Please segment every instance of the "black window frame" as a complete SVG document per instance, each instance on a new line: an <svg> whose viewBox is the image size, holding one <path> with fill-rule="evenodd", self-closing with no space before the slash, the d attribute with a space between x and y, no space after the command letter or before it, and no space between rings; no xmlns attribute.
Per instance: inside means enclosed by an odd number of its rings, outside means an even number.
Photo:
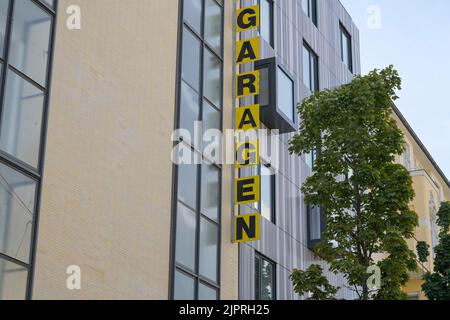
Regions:
<svg viewBox="0 0 450 320"><path fill-rule="evenodd" d="M222 232L221 228L222 210L222 165L214 163L213 161L208 161L208 163L196 164L197 168L196 187L198 187L196 199L196 208L193 208L189 205L178 199L178 165L173 164L172 191L171 227L169 279L169 300L175 300L175 276L177 271L194 279L194 300L198 300L200 283L217 291L217 299L220 300L221 294L221 250ZM184 4L185 0L179 0L178 37L176 86L175 119L174 128L179 130L181 122L181 87L183 82L198 94L200 108L198 121L202 121L204 105L205 101L217 111L220 113L220 130L223 130L224 70L224 15L225 13L223 1L212 0L221 8L222 23L221 38L221 49L219 53L208 43L205 37L205 6L206 0L201 0L202 5L201 16L201 33L197 32L184 18ZM179 203L196 213L195 257L195 271L176 262L176 241L177 219L177 208ZM218 244L216 271L217 271L217 282L200 275L200 231L202 218L218 227ZM200 61L200 81L198 90L194 88L182 79L182 73L183 39L184 29L191 33L195 38L201 42ZM218 217L216 221L201 213L201 199L202 165L211 165L219 170L219 188ZM221 107L217 106L204 95L204 69L205 63L204 59L206 50L215 56L221 63L220 73L221 79L220 87L221 89L220 101ZM200 152L194 142L190 143L181 138L173 143L174 149L178 144L183 144L195 155L200 156L202 160L206 159L201 150Z"/></svg>
<svg viewBox="0 0 450 320"><path fill-rule="evenodd" d="M0 125L3 111L3 105L6 95L7 76L10 71L34 87L42 91L44 98L42 114L42 121L38 154L38 163L36 168L13 156L0 149L0 162L4 165L12 169L36 182L36 187L34 213L31 234L30 254L29 263L24 263L6 255L0 253L0 258L27 269L28 270L26 291L24 294L24 300L31 300L33 295L33 290L37 245L38 228L40 216L42 181L44 166L50 100L52 79L53 63L55 47L55 39L57 24L57 14L59 1L55 0L53 6L41 0L28 0L49 15L51 19L51 24L49 38L48 56L45 80L45 85L40 84L28 75L13 66L9 62L9 58L15 5L17 0L9 0L4 42L4 49L3 56L0 56L0 61L2 68L0 79L1 84L0 95Z"/></svg>
<svg viewBox="0 0 450 320"><path fill-rule="evenodd" d="M296 107L295 103L297 100L297 94L296 90L297 84L296 77L290 73L280 60L276 57L269 58L257 61L254 66L255 70L260 70L267 69L268 80L268 99L267 104L263 105L261 104L259 95L254 97L254 104L260 104L261 120L269 129L278 129L280 133L289 133L297 131L299 118L296 113ZM293 119L292 119L282 111L278 104L278 94L279 90L278 77L278 72L283 72L293 83L292 91L293 101L294 103L292 113L293 111ZM265 79L261 79L262 82Z"/></svg>
<svg viewBox="0 0 450 320"><path fill-rule="evenodd" d="M353 51L353 46L352 42L353 40L351 35L342 23L341 21L339 26L340 32L340 41L341 57L341 61L346 65L349 70L353 73L353 54L352 49ZM344 37L346 37L348 41L347 44L348 57L344 56ZM346 57L349 60L347 61L346 62Z"/></svg>
<svg viewBox="0 0 450 320"><path fill-rule="evenodd" d="M302 54L303 56L303 50L305 49L308 51L309 55L309 66L308 68L309 72L310 88L308 88L311 92L315 92L320 91L320 84L319 61L319 57L309 44L304 39L303 43ZM313 58L315 62L314 69L311 65L311 62ZM314 82L312 75L313 71L315 75L314 80ZM305 86L305 79L303 79L303 83ZM305 66L302 67L305 68Z"/></svg>
<svg viewBox="0 0 450 320"><path fill-rule="evenodd" d="M275 10L274 5L274 0L258 0L259 7L262 8L261 3L261 1L266 1L269 3L269 7L270 13L269 11L270 23L269 27L270 29L270 39L269 44L274 50L275 48L275 30L274 32L275 25L274 20L275 16L274 14ZM259 30L259 34L261 34L261 25L258 30ZM265 39L261 37L263 40L267 40ZM262 21L259 22L262 23Z"/></svg>
<svg viewBox="0 0 450 320"><path fill-rule="evenodd" d="M318 27L318 13L317 15L318 9L318 5L317 0L307 0L308 2L308 6L307 11L306 13L303 7L303 3L301 4L302 8L302 10L311 20L316 27Z"/></svg>
<svg viewBox="0 0 450 320"><path fill-rule="evenodd" d="M257 289L259 288L260 290L261 286L261 271L262 261L265 261L272 265L272 284L273 282L272 290L273 296L271 300L266 300L269 301L276 301L277 299L277 263L270 259L264 255L256 251L255 250L254 267L254 297L256 301L262 301L261 298L261 291ZM257 271L257 267L256 260L258 260L259 258L259 265L260 269ZM257 287L257 283L259 284Z"/></svg>

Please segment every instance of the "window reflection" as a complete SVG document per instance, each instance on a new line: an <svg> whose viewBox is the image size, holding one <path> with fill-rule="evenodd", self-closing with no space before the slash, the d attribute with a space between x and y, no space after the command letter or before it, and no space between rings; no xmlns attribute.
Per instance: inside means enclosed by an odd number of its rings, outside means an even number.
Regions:
<svg viewBox="0 0 450 320"><path fill-rule="evenodd" d="M275 264L267 259L256 253L255 258L255 300L275 300Z"/></svg>
<svg viewBox="0 0 450 320"><path fill-rule="evenodd" d="M294 98L294 83L292 79L280 68L278 68L277 77L277 81L278 91L277 96L279 109L283 112L285 116L287 116L290 121L294 122L295 113Z"/></svg>
<svg viewBox="0 0 450 320"><path fill-rule="evenodd" d="M36 182L32 180L4 165L0 163L0 252L15 259L28 263L29 259L34 208L35 204Z"/></svg>
<svg viewBox="0 0 450 320"><path fill-rule="evenodd" d="M316 54L305 44L303 48L303 81L305 85L309 90L313 92L319 89L318 66L318 58Z"/></svg>
<svg viewBox="0 0 450 320"><path fill-rule="evenodd" d="M176 299L217 299L219 295L218 270L220 214L220 167L206 164L199 165L179 165L178 188L178 207L176 211L176 230L174 291L171 295ZM195 121L202 119L203 134L209 129L221 129L222 87L222 69L223 1L209 0L183 0L182 66L182 78L180 83L181 97L179 105L180 113L179 128L189 130L193 136ZM210 145L207 140L202 151L200 138L195 141L183 140L196 159L212 158L218 155L208 154Z"/></svg>
<svg viewBox="0 0 450 320"><path fill-rule="evenodd" d="M6 27L7 20L9 1L7 0L4 0L0 1L0 57L3 57L4 53L4 46Z"/></svg>
<svg viewBox="0 0 450 320"><path fill-rule="evenodd" d="M10 70L8 71L5 97L1 121L1 126L0 145L1 149L33 167L37 169L39 160L42 122L42 118L44 103L44 93L36 87L25 80Z"/></svg>
<svg viewBox="0 0 450 320"><path fill-rule="evenodd" d="M184 2L183 11L184 19L196 32L200 34L201 32L201 20L202 4L202 0L185 0Z"/></svg>
<svg viewBox="0 0 450 320"><path fill-rule="evenodd" d="M55 6L55 0L40 0L40 5L37 1L25 0L0 0L0 66L2 82L0 87L3 94L1 103L0 145L0 224L0 300L19 299L26 299L28 271L30 267L31 246L38 184L40 170L39 165L45 96L46 98L51 31L54 15L51 11ZM9 38L7 48L5 38ZM6 35L6 29L10 34Z"/></svg>
<svg viewBox="0 0 450 320"><path fill-rule="evenodd" d="M201 198L202 208L201 210L202 214L215 221L219 221L219 215L218 217L219 210L220 192L219 169L212 165L202 165L202 181L201 190L202 194Z"/></svg>
<svg viewBox="0 0 450 320"><path fill-rule="evenodd" d="M217 266L218 260L218 237L219 233L217 225L210 222L202 217L201 221L200 234L200 246L199 250L200 258L200 274L209 279L217 283L218 270Z"/></svg>
<svg viewBox="0 0 450 320"><path fill-rule="evenodd" d="M185 274L178 271L176 271L175 276L175 277L174 300L193 300L194 298L194 278L190 277Z"/></svg>
<svg viewBox="0 0 450 320"><path fill-rule="evenodd" d="M261 0L260 8L261 12L260 31L260 35L269 45L273 46L273 35L272 37L273 31L272 29L273 27L272 2L272 0Z"/></svg>
<svg viewBox="0 0 450 320"><path fill-rule="evenodd" d="M221 108L221 61L212 53L207 49L205 50L204 65L204 96L216 106L216 107Z"/></svg>
<svg viewBox="0 0 450 320"><path fill-rule="evenodd" d="M51 22L51 17L30 0L20 0L15 2L10 53L10 63L16 68L44 87L46 83L47 68L49 53L50 34Z"/></svg>
<svg viewBox="0 0 450 320"><path fill-rule="evenodd" d="M264 165L262 165L261 168L261 215L269 221L274 222L274 201L275 189L274 191L275 184L274 177L272 174L271 170Z"/></svg>
<svg viewBox="0 0 450 320"><path fill-rule="evenodd" d="M0 257L0 300L25 300L25 295L27 283L27 278L28 274L27 269L14 263L5 260Z"/></svg>
<svg viewBox="0 0 450 320"><path fill-rule="evenodd" d="M322 236L322 220L320 207L316 206L311 206L310 209L310 240L313 241L321 240Z"/></svg>
<svg viewBox="0 0 450 320"><path fill-rule="evenodd" d="M222 34L222 11L221 7L217 4L215 0L205 0L205 39L215 52L219 54L222 50L221 36Z"/></svg>

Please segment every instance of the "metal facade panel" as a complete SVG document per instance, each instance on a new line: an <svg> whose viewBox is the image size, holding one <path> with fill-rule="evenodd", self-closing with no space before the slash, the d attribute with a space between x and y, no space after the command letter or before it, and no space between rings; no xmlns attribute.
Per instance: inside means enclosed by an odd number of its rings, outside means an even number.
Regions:
<svg viewBox="0 0 450 320"><path fill-rule="evenodd" d="M342 276L329 272L325 262L316 258L306 245L306 209L300 189L301 185L311 173L311 169L302 158L289 155L288 150L288 143L293 134L287 134L280 137L280 165L276 177L276 225L264 220L261 231L261 242L240 244L239 269L240 274L239 293L240 299L254 299L254 257L256 251L277 263L277 299L299 299L297 295L293 293L289 275L294 268L305 269L312 264L319 264L323 266L331 283L342 287L346 284ZM352 36L353 54L353 66L355 74L360 73L359 32L346 11L338 0L318 0L318 29L302 10L301 0L274 0L274 36L275 50L262 40L262 58L277 56L290 73L295 76L297 96L299 101L311 93L303 83L302 47L305 40L319 57L320 89L334 87L351 81L353 75L341 61L340 50L340 22ZM354 299L355 294L346 288L340 290L337 298ZM240 3L244 6L256 4L256 0L244 0ZM240 212L251 212L248 206ZM257 31L253 31L252 36L257 35Z"/></svg>

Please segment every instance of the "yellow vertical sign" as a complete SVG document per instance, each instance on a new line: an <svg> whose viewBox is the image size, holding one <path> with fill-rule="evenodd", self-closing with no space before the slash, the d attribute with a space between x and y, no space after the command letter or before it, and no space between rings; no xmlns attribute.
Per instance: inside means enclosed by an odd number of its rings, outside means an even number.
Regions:
<svg viewBox="0 0 450 320"><path fill-rule="evenodd" d="M261 217L259 213L252 213L243 215L236 215L234 219L234 232L233 239L235 243L249 242L260 240L260 231ZM235 180L235 205L242 205L260 202L260 176L251 176L249 177L241 177ZM251 167L260 165L260 143L258 139L253 140L236 141L235 148L235 169ZM238 131L243 131L256 130L260 129L260 105L243 106L236 109L235 128ZM241 98L255 96L260 94L260 73L256 70L248 72L240 73L236 75L236 86L237 98ZM260 37L256 37L248 39L240 39L236 44L236 66L254 62L260 59ZM238 33L259 28L260 24L260 10L259 5L238 9L237 12L236 29Z"/></svg>

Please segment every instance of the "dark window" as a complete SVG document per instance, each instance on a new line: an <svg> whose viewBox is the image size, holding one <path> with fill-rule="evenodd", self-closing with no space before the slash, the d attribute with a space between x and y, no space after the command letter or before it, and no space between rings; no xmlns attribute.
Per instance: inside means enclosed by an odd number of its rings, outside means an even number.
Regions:
<svg viewBox="0 0 450 320"><path fill-rule="evenodd" d="M276 266L273 262L268 259L257 253L255 255L255 300L276 300Z"/></svg>
<svg viewBox="0 0 450 320"><path fill-rule="evenodd" d="M347 30L346 30L342 24L340 26L341 49L341 59L351 72L353 72L352 53L352 42L351 37Z"/></svg>
<svg viewBox="0 0 450 320"><path fill-rule="evenodd" d="M55 0L0 0L0 7L0 167L0 299L25 299L31 297L31 290L28 286L33 266L33 244L35 240L34 227L37 217L36 202L39 196L39 188L42 170L42 139L45 133L46 113L48 98L49 67L51 63L52 31L54 27L55 9Z"/></svg>
<svg viewBox="0 0 450 320"><path fill-rule="evenodd" d="M221 166L210 162L202 164L181 164L175 167L176 179L174 215L174 232L173 236L174 251L171 274L173 281L171 292L171 299L218 299L220 286L219 272L220 246ZM214 0L180 0L183 10L183 19L180 26L182 56L179 68L181 72L179 76L177 113L178 113L177 129L186 129L191 135L190 139L183 138L179 143L184 151L190 152L191 159L201 159L205 156L199 149L199 141L194 141L194 121L202 121L202 129L222 129L223 65L223 2Z"/></svg>
<svg viewBox="0 0 450 320"><path fill-rule="evenodd" d="M307 223L308 231L307 229L308 241L308 248L314 250L317 244L322 240L322 236L325 228L325 222L323 210L319 206L307 205Z"/></svg>
<svg viewBox="0 0 450 320"><path fill-rule="evenodd" d="M255 69L260 72L260 85L261 93L256 97L255 102L261 106L261 121L265 123L270 129L278 129L280 133L286 133L296 131L298 119L295 106L296 96L296 89L295 77L274 57L266 59L260 60L255 63Z"/></svg>
<svg viewBox="0 0 450 320"><path fill-rule="evenodd" d="M308 45L304 42L303 51L303 80L306 87L312 92L319 90L319 76L318 57Z"/></svg>
<svg viewBox="0 0 450 320"><path fill-rule="evenodd" d="M306 15L311 19L315 26L316 25L317 27L317 0L302 0L302 8Z"/></svg>
<svg viewBox="0 0 450 320"><path fill-rule="evenodd" d="M260 23L260 35L270 46L274 47L274 32L273 25L274 27L273 18L273 0L260 0L260 18L261 16Z"/></svg>

